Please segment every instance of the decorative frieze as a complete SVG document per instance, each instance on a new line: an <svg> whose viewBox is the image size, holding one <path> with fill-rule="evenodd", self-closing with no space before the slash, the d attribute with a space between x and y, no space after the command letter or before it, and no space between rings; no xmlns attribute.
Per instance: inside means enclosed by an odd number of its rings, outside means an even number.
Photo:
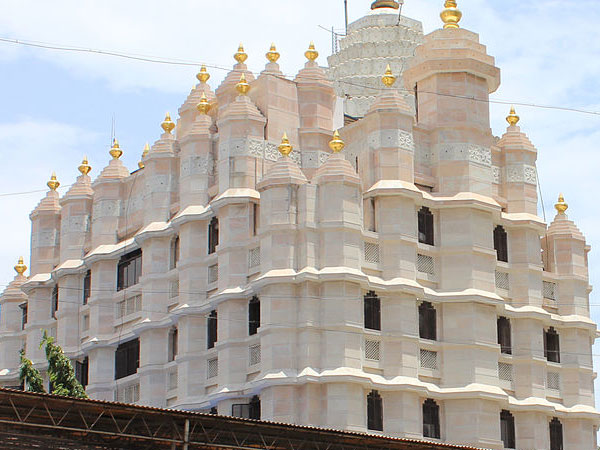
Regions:
<svg viewBox="0 0 600 450"><path fill-rule="evenodd" d="M412 133L402 130L382 130L368 134L368 139L369 149L376 149L384 147L389 148L399 148L414 152L415 146Z"/></svg>
<svg viewBox="0 0 600 450"><path fill-rule="evenodd" d="M488 147L467 143L445 143L436 145L435 148L437 154L440 161L467 161L491 167L491 149Z"/></svg>
<svg viewBox="0 0 600 450"><path fill-rule="evenodd" d="M507 182L511 183L514 182L531 184L536 185L537 183L537 174L535 166L525 165L513 165L507 167L506 171L507 175Z"/></svg>
<svg viewBox="0 0 600 450"><path fill-rule="evenodd" d="M494 183L499 184L502 182L501 171L500 167L496 166L493 166L492 168L493 180Z"/></svg>

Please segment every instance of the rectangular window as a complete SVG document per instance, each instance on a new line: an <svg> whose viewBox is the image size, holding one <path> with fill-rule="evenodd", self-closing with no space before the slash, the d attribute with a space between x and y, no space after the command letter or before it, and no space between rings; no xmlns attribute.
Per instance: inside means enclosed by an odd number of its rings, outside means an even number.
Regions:
<svg viewBox="0 0 600 450"><path fill-rule="evenodd" d="M508 262L508 253L507 234L502 226L497 226L494 230L493 236L494 238L494 247L497 253L497 261Z"/></svg>
<svg viewBox="0 0 600 450"><path fill-rule="evenodd" d="M434 244L434 221L433 215L430 210L426 207L422 207L418 213L418 238L420 243L422 243L433 246Z"/></svg>
<svg viewBox="0 0 600 450"><path fill-rule="evenodd" d="M207 319L207 349L213 348L217 340L217 326L218 324L217 311L213 309Z"/></svg>
<svg viewBox="0 0 600 450"><path fill-rule="evenodd" d="M137 284L142 273L142 250L138 249L123 256L118 263L117 278L117 290L123 290Z"/></svg>
<svg viewBox="0 0 600 450"><path fill-rule="evenodd" d="M138 337L136 339L120 344L115 353L115 379L120 379L136 373L139 366L140 343Z"/></svg>
<svg viewBox="0 0 600 450"><path fill-rule="evenodd" d="M169 333L168 343L169 349L168 360L169 362L174 361L178 353L178 330L177 328L173 328Z"/></svg>
<svg viewBox="0 0 600 450"><path fill-rule="evenodd" d="M254 203L253 204L253 209L252 224L253 230L252 235L256 237L258 229L259 223L259 209L258 204Z"/></svg>
<svg viewBox="0 0 600 450"><path fill-rule="evenodd" d="M544 333L544 353L547 360L551 362L560 363L560 350L559 335L553 327L551 327L546 331Z"/></svg>
<svg viewBox="0 0 600 450"><path fill-rule="evenodd" d="M503 409L500 415L501 425L501 439L504 445L504 448L515 449L515 425L514 418L510 412Z"/></svg>
<svg viewBox="0 0 600 450"><path fill-rule="evenodd" d="M423 404L423 436L431 438L440 439L441 434L440 433L439 406L431 399L427 399Z"/></svg>
<svg viewBox="0 0 600 450"><path fill-rule="evenodd" d="M84 388L88 385L89 367L89 360L87 356L81 361L75 361L75 376L77 380Z"/></svg>
<svg viewBox="0 0 600 450"><path fill-rule="evenodd" d="M29 304L25 303L20 305L21 311L21 329L24 330L28 320L28 305Z"/></svg>
<svg viewBox="0 0 600 450"><path fill-rule="evenodd" d="M366 329L377 330L381 331L381 311L380 300L374 292L370 290L364 297L364 326Z"/></svg>
<svg viewBox="0 0 600 450"><path fill-rule="evenodd" d="M248 317L249 331L249 335L256 335L260 326L260 301L257 297L253 297L249 303Z"/></svg>
<svg viewBox="0 0 600 450"><path fill-rule="evenodd" d="M91 294L91 272L92 271L88 270L85 275L83 282L83 303L85 306L88 302L89 298Z"/></svg>
<svg viewBox="0 0 600 450"><path fill-rule="evenodd" d="M250 403L246 404L232 404L232 416L235 417L250 419L260 420L261 415L260 406L260 399L256 396L251 399Z"/></svg>
<svg viewBox="0 0 600 450"><path fill-rule="evenodd" d="M58 286L54 286L51 296L51 317L56 320L56 312L58 311L59 293Z"/></svg>
<svg viewBox="0 0 600 450"><path fill-rule="evenodd" d="M498 343L501 347L501 353L506 354L512 354L511 337L511 329L510 320L505 317L499 317L497 320L497 331Z"/></svg>
<svg viewBox="0 0 600 450"><path fill-rule="evenodd" d="M209 223L208 232L208 254L212 254L216 252L216 248L219 243L219 223L217 218L213 217Z"/></svg>
<svg viewBox="0 0 600 450"><path fill-rule="evenodd" d="M420 338L424 339L433 340L437 340L437 328L436 311L432 304L428 302L422 302L419 306L419 332Z"/></svg>
<svg viewBox="0 0 600 450"><path fill-rule="evenodd" d="M368 394L367 399L367 428L370 430L379 431L383 431L383 408L382 399L378 392L374 390Z"/></svg>

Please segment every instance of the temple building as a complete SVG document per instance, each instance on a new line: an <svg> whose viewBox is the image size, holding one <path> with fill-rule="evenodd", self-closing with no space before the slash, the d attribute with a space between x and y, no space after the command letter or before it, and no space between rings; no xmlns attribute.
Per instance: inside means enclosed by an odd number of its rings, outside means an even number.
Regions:
<svg viewBox="0 0 600 450"><path fill-rule="evenodd" d="M167 114L159 141L145 148L138 168L132 172L119 160L124 150L115 139L108 163L93 180L87 159L79 166L80 176L62 197L58 192L59 181L53 174L47 193L32 213L30 272L21 259L15 268L17 275L0 298L0 386L17 386L20 349L45 373L45 356L39 345L43 330L49 330L73 362L90 398L465 445L491 449L594 450L600 417L594 402L592 347L598 331L590 317L588 263L589 244L566 213L568 206L561 194L549 226L538 214L536 148L528 139L513 108L504 135L494 138L490 127L489 95L499 89L500 72L477 34L459 27L462 14L453 0L446 0L441 16L443 27L424 36L420 22L399 15L400 1L378 0L366 16L351 24L339 52L329 57L329 67L320 67L314 44L306 52L306 64L292 80L283 76L275 44L266 54L266 66L259 75L248 70L243 46L234 54L235 65L215 92L207 83L210 75L203 66L175 121Z"/></svg>

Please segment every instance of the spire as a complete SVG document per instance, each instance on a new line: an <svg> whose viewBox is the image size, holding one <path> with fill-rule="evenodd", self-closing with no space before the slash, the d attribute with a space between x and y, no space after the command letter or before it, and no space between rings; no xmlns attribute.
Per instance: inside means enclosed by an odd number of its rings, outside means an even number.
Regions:
<svg viewBox="0 0 600 450"><path fill-rule="evenodd" d="M396 81L396 77L393 74L391 68L389 64L387 64L386 71L383 77L382 76L382 81L385 86L389 88L393 86Z"/></svg>
<svg viewBox="0 0 600 450"><path fill-rule="evenodd" d="M445 0L445 9L441 12L440 16L444 24L444 28L454 28L452 29L460 28L459 23L462 17L462 12L457 8L457 4L456 0Z"/></svg>
<svg viewBox="0 0 600 450"><path fill-rule="evenodd" d="M335 130L332 140L329 142L329 146L331 150L335 153L338 153L342 151L345 146L345 145L344 141L340 138L339 130Z"/></svg>
<svg viewBox="0 0 600 450"><path fill-rule="evenodd" d="M89 164L88 161L87 156L84 156L84 157L81 164L78 168L78 169L82 175L88 175L90 172L92 168Z"/></svg>
<svg viewBox="0 0 600 450"><path fill-rule="evenodd" d="M249 56L245 53L244 48L242 43L240 43L238 49L238 50L234 55L234 59L240 64L244 64L248 57Z"/></svg>
<svg viewBox="0 0 600 450"><path fill-rule="evenodd" d="M123 152L120 148L117 138L113 138L113 144L110 150L109 149L109 153L113 158L114 159L118 159L122 156Z"/></svg>
<svg viewBox="0 0 600 450"><path fill-rule="evenodd" d="M373 10L380 8L388 8L399 9L400 6L398 2L394 0L377 0L372 3L371 8Z"/></svg>
<svg viewBox="0 0 600 450"><path fill-rule="evenodd" d="M246 78L245 73L242 73L239 83L236 85L236 89L240 95L247 95L247 94L250 90L250 86L247 82Z"/></svg>
<svg viewBox="0 0 600 450"><path fill-rule="evenodd" d="M205 83L210 79L210 75L207 71L206 65L202 65L200 70L197 74L196 77L200 83Z"/></svg>
<svg viewBox="0 0 600 450"><path fill-rule="evenodd" d="M166 133L171 134L171 133L175 127L175 123L171 120L170 114L171 113L167 112L164 120L161 124L162 129L166 132Z"/></svg>
<svg viewBox="0 0 600 450"><path fill-rule="evenodd" d="M563 193L559 194L558 201L555 205L555 209L557 210L558 214L562 214L564 215L568 208L568 204L565 201L563 194L561 194Z"/></svg>
<svg viewBox="0 0 600 450"><path fill-rule="evenodd" d="M506 118L506 119L510 126L516 126L520 120L520 117L516 114L514 106L512 106L509 114Z"/></svg>
<svg viewBox="0 0 600 450"><path fill-rule="evenodd" d="M206 96L203 92L200 101L197 105L197 108L200 113L204 115L208 114L209 110L211 109L211 105Z"/></svg>
<svg viewBox="0 0 600 450"><path fill-rule="evenodd" d="M27 267L24 263L23 256L19 257L17 265L14 266L14 270L16 271L19 276L22 276L27 269Z"/></svg>
<svg viewBox="0 0 600 450"><path fill-rule="evenodd" d="M319 54L318 51L316 51L314 42L312 40L309 45L308 49L305 53L305 57L310 61L314 61L318 58Z"/></svg>
<svg viewBox="0 0 600 450"><path fill-rule="evenodd" d="M285 131L282 137L281 143L278 147L279 152L284 156L286 157L292 152L293 148L289 141L287 134Z"/></svg>
<svg viewBox="0 0 600 450"><path fill-rule="evenodd" d="M57 179L55 172L53 172L50 179L47 183L47 185L52 191L56 191L57 189L60 185L59 181Z"/></svg>
<svg viewBox="0 0 600 450"><path fill-rule="evenodd" d="M280 57L280 53L278 52L274 43L272 43L269 52L267 52L265 56L266 56L267 60L272 63L276 63Z"/></svg>

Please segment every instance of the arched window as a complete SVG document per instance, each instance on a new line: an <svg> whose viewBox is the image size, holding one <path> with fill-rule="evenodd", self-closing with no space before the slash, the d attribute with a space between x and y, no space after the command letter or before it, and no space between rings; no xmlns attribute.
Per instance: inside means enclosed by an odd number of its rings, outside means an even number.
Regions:
<svg viewBox="0 0 600 450"><path fill-rule="evenodd" d="M434 221L433 215L430 210L426 207L422 207L418 213L418 238L420 243L422 243L433 246L434 244Z"/></svg>
<svg viewBox="0 0 600 450"><path fill-rule="evenodd" d="M377 390L372 390L367 396L367 428L370 430L383 431L383 408L382 399Z"/></svg>
<svg viewBox="0 0 600 450"><path fill-rule="evenodd" d="M430 302L422 302L419 306L419 334L420 338L431 340L437 340L437 327L436 310Z"/></svg>
<svg viewBox="0 0 600 450"><path fill-rule="evenodd" d="M51 317L56 320L56 313L58 309L59 305L59 293L58 286L54 286L51 296Z"/></svg>
<svg viewBox="0 0 600 450"><path fill-rule="evenodd" d="M499 317L497 320L497 327L498 343L501 347L501 353L508 354L512 354L511 339L511 327L510 320L505 317Z"/></svg>
<svg viewBox="0 0 600 450"><path fill-rule="evenodd" d="M501 439L504 445L504 448L515 449L515 423L513 415L507 410L502 410L500 415L501 427Z"/></svg>
<svg viewBox="0 0 600 450"><path fill-rule="evenodd" d="M209 223L208 232L208 254L213 254L216 250L216 248L219 243L219 223L217 218L213 217Z"/></svg>
<svg viewBox="0 0 600 450"><path fill-rule="evenodd" d="M249 335L253 335L257 334L258 329L260 326L260 300L255 295L249 302L248 313L248 317Z"/></svg>
<svg viewBox="0 0 600 450"><path fill-rule="evenodd" d="M180 246L180 241L179 236L177 236L171 241L170 258L170 269L172 269L176 268L179 260Z"/></svg>
<svg viewBox="0 0 600 450"><path fill-rule="evenodd" d="M212 310L209 315L207 319L207 349L213 348L217 339L217 327L218 323L217 312L216 310Z"/></svg>
<svg viewBox="0 0 600 450"><path fill-rule="evenodd" d="M91 270L88 270L85 275L83 282L83 303L85 306L88 302L89 298L91 294Z"/></svg>
<svg viewBox="0 0 600 450"><path fill-rule="evenodd" d="M377 296L374 291L369 291L364 297L364 326L366 329L377 330L381 330L381 309L380 300Z"/></svg>
<svg viewBox="0 0 600 450"><path fill-rule="evenodd" d="M551 362L560 363L560 350L559 335L553 327L551 327L544 332L544 353L547 360Z"/></svg>
<svg viewBox="0 0 600 450"><path fill-rule="evenodd" d="M422 410L423 420L423 436L426 437L440 439L440 431L439 408L435 401L431 399L427 399L423 404Z"/></svg>
<svg viewBox="0 0 600 450"><path fill-rule="evenodd" d="M563 450L563 432L562 425L558 418L554 418L549 422L550 444L550 450Z"/></svg>
<svg viewBox="0 0 600 450"><path fill-rule="evenodd" d="M499 261L508 262L508 253L507 234L502 226L497 226L494 230L494 247L497 253L497 260Z"/></svg>

